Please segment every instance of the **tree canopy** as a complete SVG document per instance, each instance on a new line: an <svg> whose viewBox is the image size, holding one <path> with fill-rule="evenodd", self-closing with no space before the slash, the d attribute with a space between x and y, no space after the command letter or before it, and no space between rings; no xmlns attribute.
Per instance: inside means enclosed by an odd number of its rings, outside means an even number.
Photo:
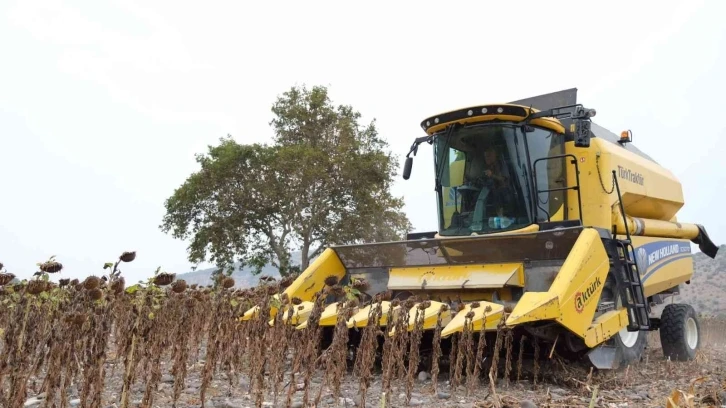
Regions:
<svg viewBox="0 0 726 408"><path fill-rule="evenodd" d="M283 276L298 271L291 261L291 251L301 251L301 270L330 244L345 244L402 239L412 226L402 211L402 199L392 196L390 189L398 168L395 158L387 149L388 145L379 135L374 120L367 124L361 124L361 114L348 105L333 105L325 87L319 86L309 89L303 86L292 88L278 97L272 107L274 117L270 124L275 134L271 144L239 144L229 136L221 138L218 145L208 147L207 153L195 156L201 168L189 176L165 202L166 213L160 229L179 239L191 239L187 257L193 264L209 260L225 271L231 271L235 261L253 267L257 273L266 264L275 265Z"/></svg>

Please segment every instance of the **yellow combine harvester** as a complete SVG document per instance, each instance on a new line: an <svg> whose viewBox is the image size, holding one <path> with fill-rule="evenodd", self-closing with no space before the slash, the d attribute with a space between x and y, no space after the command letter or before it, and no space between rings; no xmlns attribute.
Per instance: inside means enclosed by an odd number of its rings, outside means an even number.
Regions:
<svg viewBox="0 0 726 408"><path fill-rule="evenodd" d="M410 234L406 241L328 247L285 291L289 298L297 297L303 301L292 322L304 330L315 294L324 288L326 277L336 276L344 285L354 279L366 279L370 296L390 290L393 299L424 298L431 304L425 311L424 330L434 329L439 311L444 303L450 311L443 314L442 340L462 331L467 321L475 331L495 332L501 319L519 333L554 346L563 356L586 357L597 368L614 368L639 359L647 331L659 329L665 355L675 360L692 360L699 345L699 324L691 305L668 303L657 316L652 309L693 277L691 241L712 258L718 250L701 225L678 222L675 216L684 203L681 185L674 175L634 147L629 131L618 136L590 122L596 112L576 103L576 88L511 103L474 106L435 115L421 122L426 136L416 139L406 159L403 178L408 179L420 143L433 145L439 228L437 232ZM362 304L348 322L348 327L365 327L371 305ZM334 326L337 319L337 305L331 302L321 315L320 326ZM386 325L385 315L392 302L379 303L384 314L379 324ZM252 308L243 319L255 316Z"/></svg>

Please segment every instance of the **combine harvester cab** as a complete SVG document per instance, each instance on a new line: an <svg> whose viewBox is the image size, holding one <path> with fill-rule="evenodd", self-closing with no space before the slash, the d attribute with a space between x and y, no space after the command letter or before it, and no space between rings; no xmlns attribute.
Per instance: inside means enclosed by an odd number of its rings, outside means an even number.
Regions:
<svg viewBox="0 0 726 408"><path fill-rule="evenodd" d="M409 319L396 327L436 332L435 339L445 339L466 331L496 335L503 327L556 350L562 355L575 359L586 357L597 369L615 368L640 359L647 331L668 327L661 334L664 354L674 360L692 360L700 343L698 320L691 305L668 303L658 315L652 306L663 304L666 296L677 294L680 285L689 282L693 273L691 242L712 258L718 250L700 225L677 222L676 214L684 204L681 185L673 175L633 146L629 131L617 136L591 122L595 112L576 103L575 89L510 103L474 106L426 118L421 125L427 136L416 139L404 165L404 179L410 179L413 156L421 143L433 144L439 231L409 235L406 241L328 247L282 294L284 299L295 299L295 307L284 310L284 321L293 312L292 324L304 331L319 293L334 286L339 296L328 292L317 325L334 327L345 309L348 328L360 328L372 324L388 327L388 335L396 334L388 319ZM341 309L338 300L355 297L354 308ZM253 307L242 319L254 318L258 310ZM341 287L353 288L345 294ZM379 322L368 321L378 315Z"/></svg>

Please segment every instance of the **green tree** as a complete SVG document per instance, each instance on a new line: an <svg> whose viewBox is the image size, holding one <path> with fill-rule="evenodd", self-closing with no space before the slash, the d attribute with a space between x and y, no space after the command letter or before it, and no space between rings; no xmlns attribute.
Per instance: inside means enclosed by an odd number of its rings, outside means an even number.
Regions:
<svg viewBox="0 0 726 408"><path fill-rule="evenodd" d="M378 133L374 121L366 125L360 125L361 115L350 106L332 104L325 86L311 88L293 87L278 98L271 108L275 118L270 122L275 134L272 144L241 145L229 137L223 138L218 145L208 147L208 153L196 157L201 169L190 176L165 202L166 212L160 229L180 239L190 239L189 260L196 263L209 259L223 270L231 271L234 260L253 267L256 273L267 263L274 265L283 276L298 270L291 263L290 251L300 251L302 255L300 268L304 270L312 260L331 244L344 244L402 239L412 227L402 210L402 199L391 196L390 187L397 173L397 162Z"/></svg>

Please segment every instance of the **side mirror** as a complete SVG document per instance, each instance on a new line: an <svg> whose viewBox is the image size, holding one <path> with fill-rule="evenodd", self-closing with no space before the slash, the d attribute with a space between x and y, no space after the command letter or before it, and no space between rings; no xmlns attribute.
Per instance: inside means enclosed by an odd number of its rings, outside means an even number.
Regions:
<svg viewBox="0 0 726 408"><path fill-rule="evenodd" d="M411 170L412 169L413 157L408 156L410 157L407 157L404 165L403 176L404 179L407 180L410 178Z"/></svg>
<svg viewBox="0 0 726 408"><path fill-rule="evenodd" d="M574 141L575 147L584 147L586 148L590 146L591 132L591 121L581 119L576 121L571 125L571 129L574 137Z"/></svg>

